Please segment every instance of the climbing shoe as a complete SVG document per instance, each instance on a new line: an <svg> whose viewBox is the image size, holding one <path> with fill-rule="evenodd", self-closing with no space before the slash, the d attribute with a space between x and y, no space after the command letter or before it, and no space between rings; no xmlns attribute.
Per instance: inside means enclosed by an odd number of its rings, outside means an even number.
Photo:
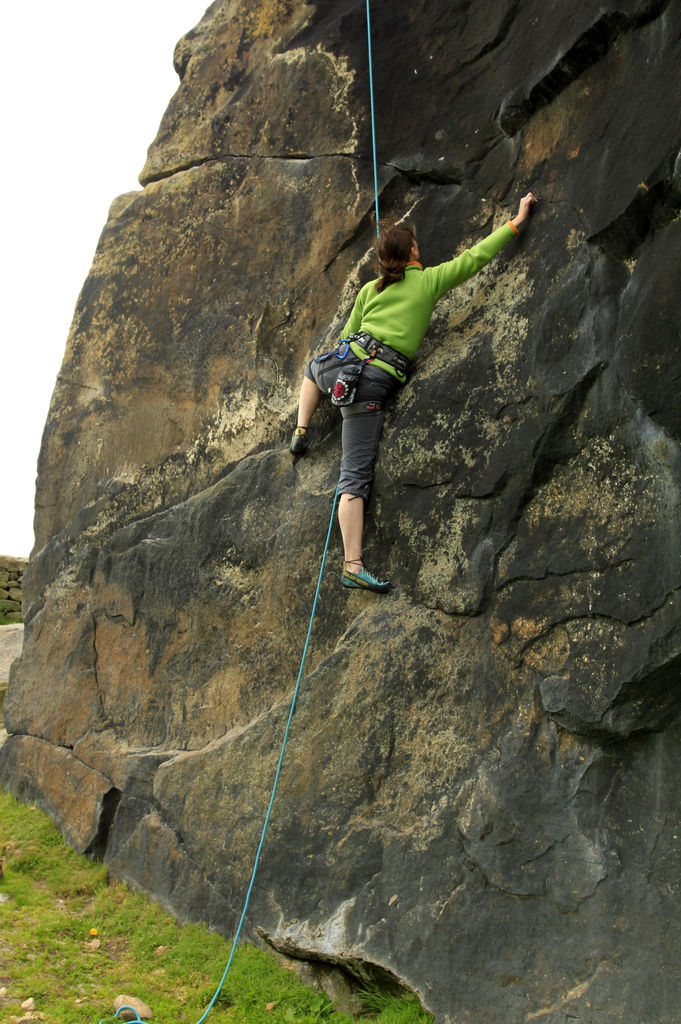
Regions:
<svg viewBox="0 0 681 1024"><path fill-rule="evenodd" d="M290 452L295 455L300 455L304 454L308 446L307 432L305 428L297 427L296 428L293 434L290 446Z"/></svg>
<svg viewBox="0 0 681 1024"><path fill-rule="evenodd" d="M386 592L392 587L389 581L379 579L373 574L363 565L360 571L356 573L351 571L347 568L347 564L358 564L356 563L346 563L342 579L342 586L349 588L364 589L382 593Z"/></svg>

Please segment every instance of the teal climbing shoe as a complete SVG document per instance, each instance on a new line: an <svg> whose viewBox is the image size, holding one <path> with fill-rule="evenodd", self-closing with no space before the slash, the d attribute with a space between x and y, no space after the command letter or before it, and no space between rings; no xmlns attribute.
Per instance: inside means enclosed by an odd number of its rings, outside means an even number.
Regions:
<svg viewBox="0 0 681 1024"><path fill-rule="evenodd" d="M296 428L293 434L290 446L290 452L295 455L303 455L307 449L308 445L307 433L305 428L297 427Z"/></svg>
<svg viewBox="0 0 681 1024"><path fill-rule="evenodd" d="M361 571L357 573L352 572L345 567L343 572L342 583L343 587L369 590L380 593L384 593L391 589L391 585L389 581L379 579L364 566L362 566Z"/></svg>

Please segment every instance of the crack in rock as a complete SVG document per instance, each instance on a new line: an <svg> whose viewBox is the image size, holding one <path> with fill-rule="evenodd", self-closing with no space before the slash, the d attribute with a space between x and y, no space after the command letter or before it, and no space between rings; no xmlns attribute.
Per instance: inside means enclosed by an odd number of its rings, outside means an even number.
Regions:
<svg viewBox="0 0 681 1024"><path fill-rule="evenodd" d="M553 64L540 79L527 90L527 86L523 86L509 93L502 102L498 115L499 124L503 132L510 137L515 136L539 110L547 106L586 71L604 57L616 41L626 32L640 28L659 17L669 5L672 0L656 0L647 10L636 16L615 12L600 15Z"/></svg>

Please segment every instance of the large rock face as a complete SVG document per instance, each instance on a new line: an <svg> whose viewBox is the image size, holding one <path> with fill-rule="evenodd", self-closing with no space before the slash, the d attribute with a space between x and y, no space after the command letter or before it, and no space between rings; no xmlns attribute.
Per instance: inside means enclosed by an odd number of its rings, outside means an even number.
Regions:
<svg viewBox="0 0 681 1024"><path fill-rule="evenodd" d="M681 601L680 170L681 6L664 0L375 3L373 49L382 214L413 217L427 262L439 261L502 222L527 186L541 197L528 231L477 277L440 303L416 374L387 417L367 526L367 549L397 587L389 598L341 592L335 535L284 769L247 921L249 933L296 957L341 965L361 977L400 979L443 1024L677 1023L679 1011ZM25 643L4 706L9 737L0 756L3 785L49 809L75 847L105 858L113 874L147 890L179 914L230 932L242 908L305 636L337 476L339 425L330 410L318 417L309 456L295 463L287 450L302 365L309 353L335 341L359 283L371 274L373 183L363 2L217 1L175 51L180 83L142 173L143 190L115 201L78 305L45 432L38 477L35 547L24 584Z"/></svg>

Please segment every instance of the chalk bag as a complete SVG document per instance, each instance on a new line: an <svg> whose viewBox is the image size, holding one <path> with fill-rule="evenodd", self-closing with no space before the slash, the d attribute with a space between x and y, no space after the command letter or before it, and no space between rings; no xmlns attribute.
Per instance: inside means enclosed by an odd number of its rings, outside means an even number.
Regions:
<svg viewBox="0 0 681 1024"><path fill-rule="evenodd" d="M363 364L347 366L339 372L331 394L331 401L334 406L345 406L351 404L354 400L357 387Z"/></svg>

